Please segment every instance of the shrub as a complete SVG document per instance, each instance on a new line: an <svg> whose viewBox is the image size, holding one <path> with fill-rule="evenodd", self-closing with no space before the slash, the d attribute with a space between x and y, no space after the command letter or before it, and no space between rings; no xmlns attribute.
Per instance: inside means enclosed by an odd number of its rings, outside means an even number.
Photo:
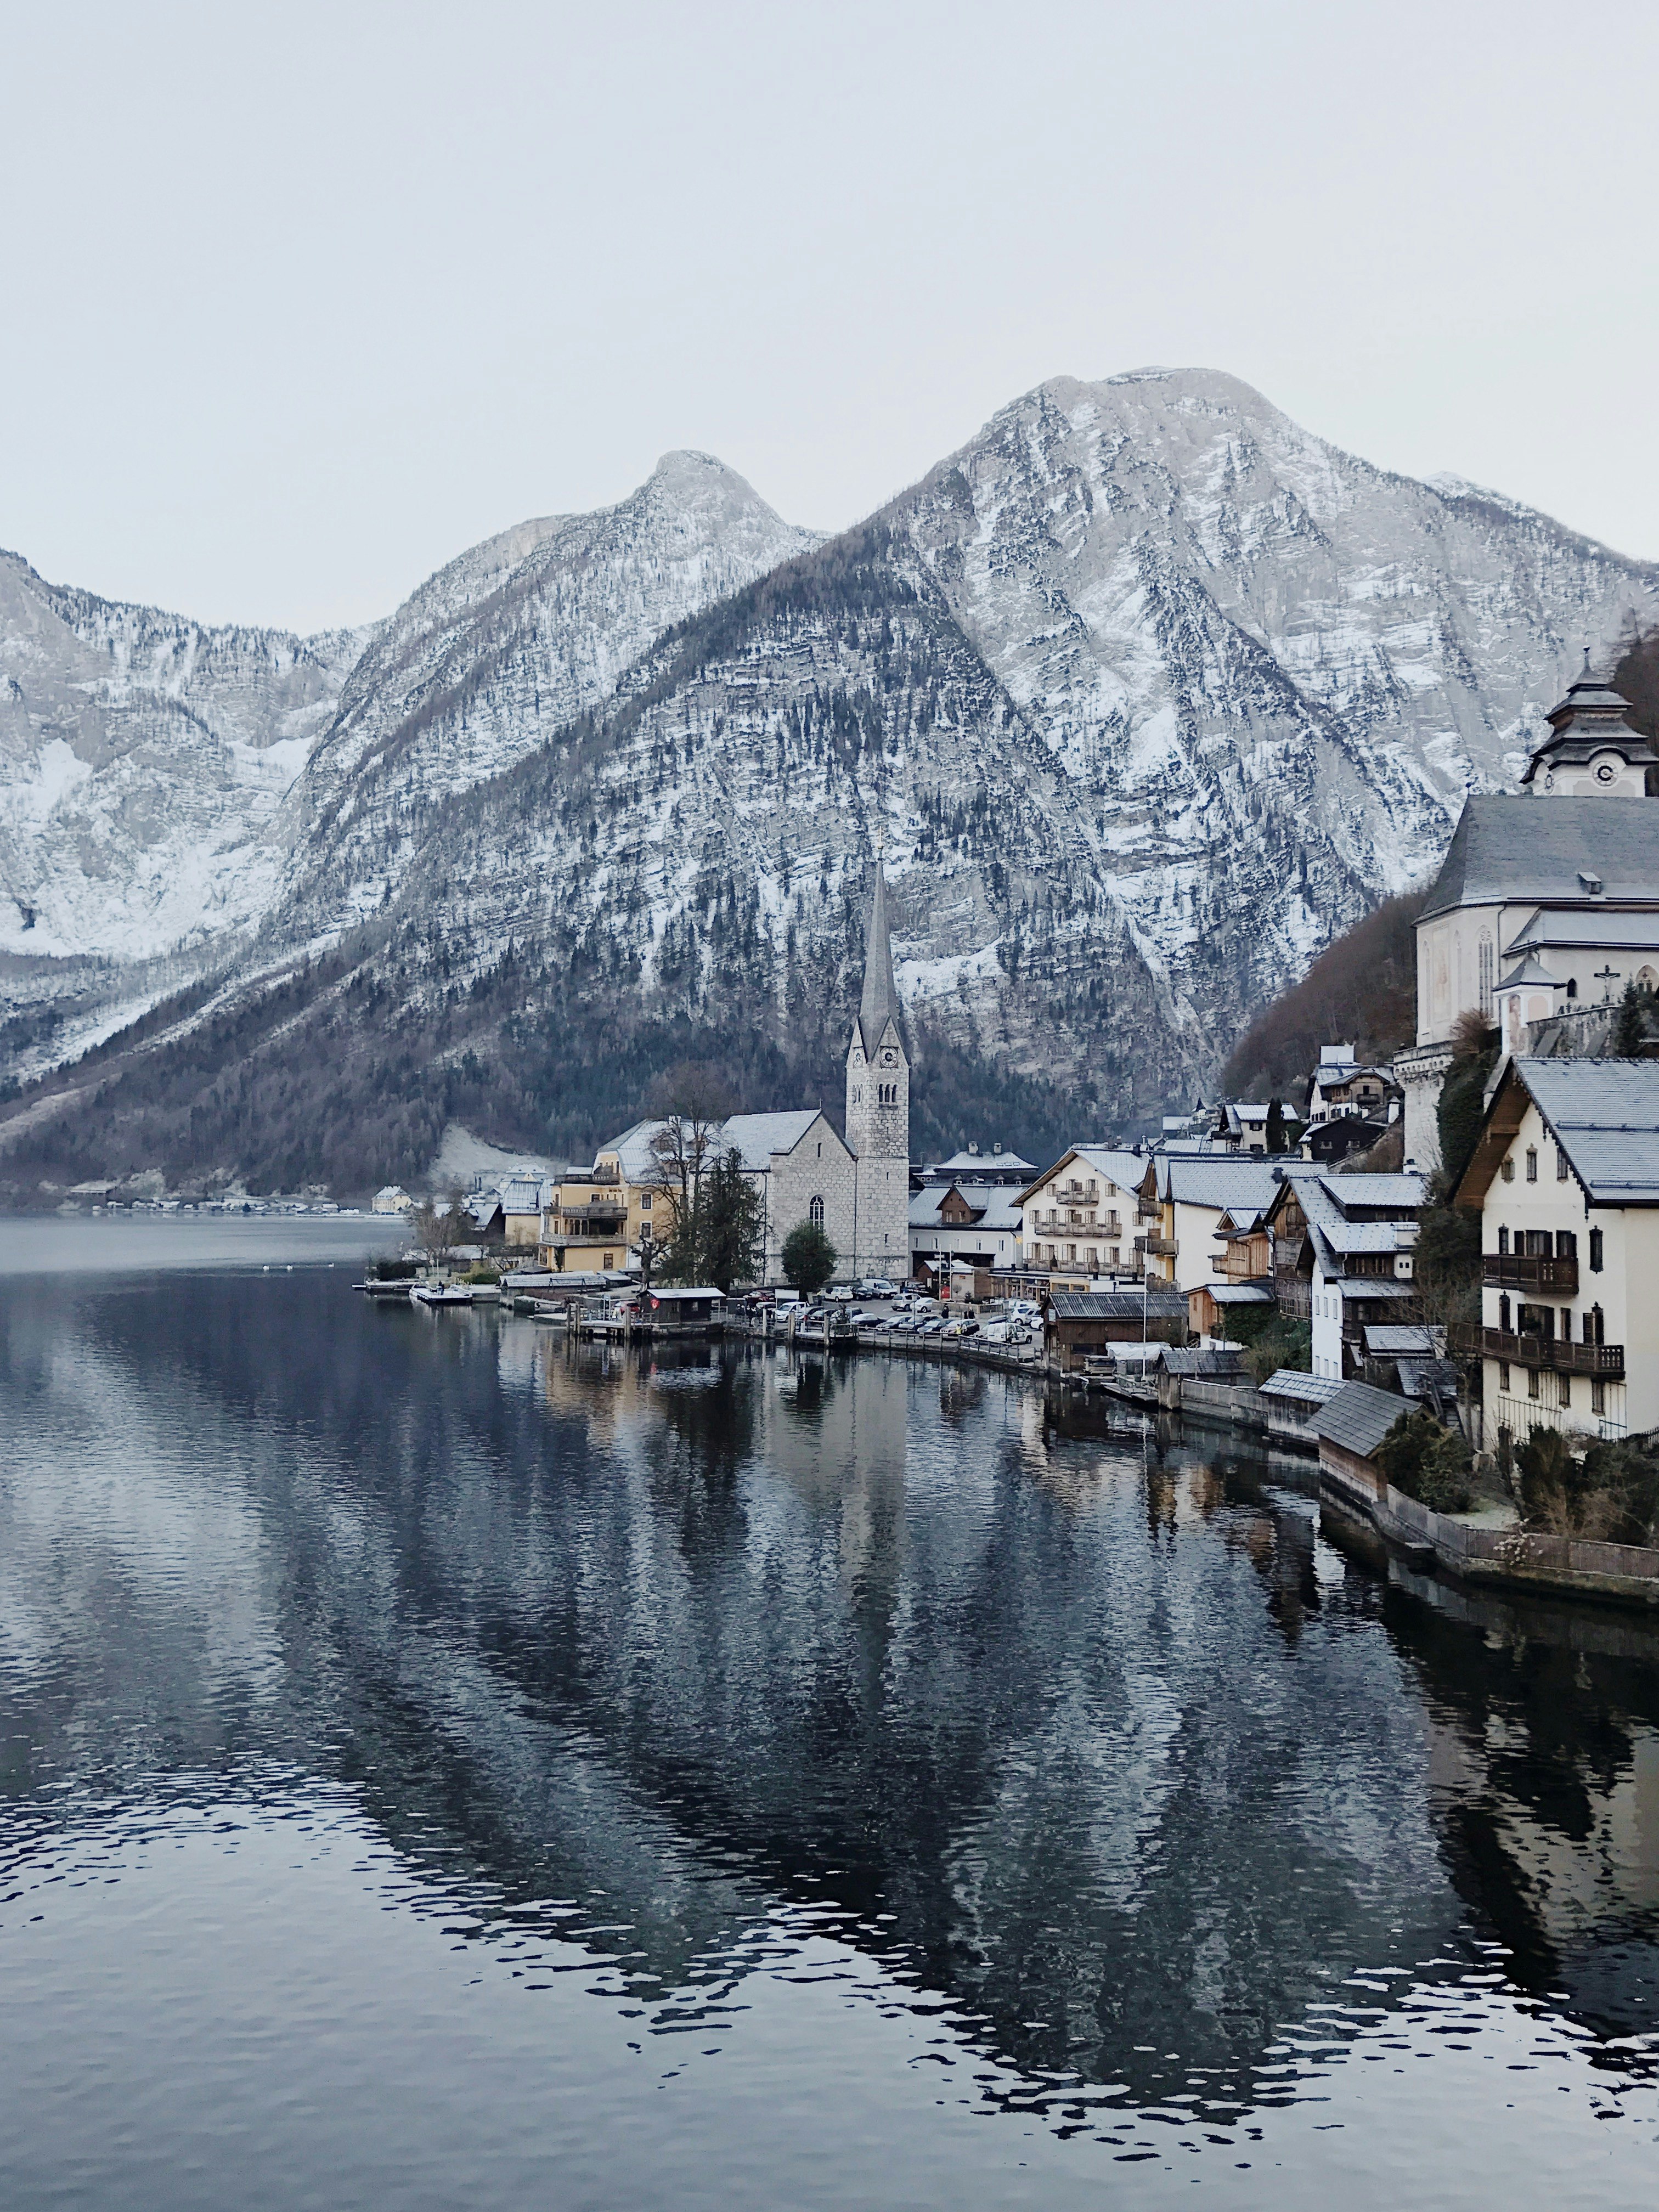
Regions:
<svg viewBox="0 0 1659 2212"><path fill-rule="evenodd" d="M1447 1427L1421 1408L1402 1412L1376 1449L1375 1462L1395 1489L1437 1512L1467 1511L1470 1500L1471 1450L1462 1432Z"/></svg>
<svg viewBox="0 0 1659 2212"><path fill-rule="evenodd" d="M1644 1546L1659 1537L1659 1458L1650 1440L1593 1443L1580 1455L1560 1431L1540 1428L1514 1449L1524 1524L1532 1530L1585 1539Z"/></svg>

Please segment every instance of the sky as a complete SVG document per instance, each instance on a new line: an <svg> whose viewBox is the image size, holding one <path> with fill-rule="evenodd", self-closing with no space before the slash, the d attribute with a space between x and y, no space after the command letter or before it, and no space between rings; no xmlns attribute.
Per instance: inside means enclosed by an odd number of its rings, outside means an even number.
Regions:
<svg viewBox="0 0 1659 2212"><path fill-rule="evenodd" d="M1614 0L1283 4L982 4L465 5L27 5L1 0L0 541L57 580L212 619L317 628L374 618L464 547L527 515L592 508L624 496L674 447L716 453L792 521L844 526L925 472L1009 400L1048 377L1196 364L1238 374L1306 427L1382 465L1421 476L1447 470L1530 502L1627 553L1659 559L1659 277L1654 198L1659 7Z"/></svg>

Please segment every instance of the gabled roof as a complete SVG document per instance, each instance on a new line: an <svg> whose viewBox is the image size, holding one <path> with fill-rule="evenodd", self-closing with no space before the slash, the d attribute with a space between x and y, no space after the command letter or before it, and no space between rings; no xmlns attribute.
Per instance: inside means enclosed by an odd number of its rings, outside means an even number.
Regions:
<svg viewBox="0 0 1659 2212"><path fill-rule="evenodd" d="M1336 1377L1318 1376L1298 1370L1279 1369L1258 1386L1259 1395L1307 1406L1318 1406L1334 1396L1346 1386Z"/></svg>
<svg viewBox="0 0 1659 2212"><path fill-rule="evenodd" d="M1266 1280L1249 1282L1214 1281L1201 1286L1218 1306L1240 1306L1255 1304L1271 1304L1275 1301L1273 1285Z"/></svg>
<svg viewBox="0 0 1659 2212"><path fill-rule="evenodd" d="M1577 798L1559 801L1511 795L1475 795L1467 800L1441 870L1419 917L1420 922L1462 905L1584 905L1590 895L1578 877L1581 870L1602 879L1606 901L1659 901L1659 807L1634 798Z"/></svg>
<svg viewBox="0 0 1659 2212"><path fill-rule="evenodd" d="M1592 1204L1659 1206L1659 1060L1522 1059L1509 1062L1490 1102L1474 1152L1454 1194L1455 1204L1478 1209L1523 1117L1526 1100L1534 1102Z"/></svg>
<svg viewBox="0 0 1659 2212"><path fill-rule="evenodd" d="M1397 1419L1413 1410L1405 1399L1359 1382L1345 1383L1312 1417L1310 1424L1317 1436L1361 1456L1369 1457L1385 1437Z"/></svg>
<svg viewBox="0 0 1659 2212"><path fill-rule="evenodd" d="M1139 1189L1147 1170L1149 1156L1124 1148L1089 1146L1073 1146L1025 1186L1019 1194L1023 1201L1060 1174L1080 1164L1085 1171L1102 1177L1130 1194Z"/></svg>
<svg viewBox="0 0 1659 2212"><path fill-rule="evenodd" d="M1047 1302L1057 1319L1099 1320L1139 1318L1143 1310L1143 1296L1139 1291L1104 1292L1053 1292ZM1150 1319L1185 1319L1188 1312L1187 1293L1166 1289L1147 1291L1145 1298L1145 1310Z"/></svg>
<svg viewBox="0 0 1659 2212"><path fill-rule="evenodd" d="M1525 986L1540 987L1553 989L1562 988L1562 984L1534 954L1528 953L1516 967L1500 979L1498 988L1502 990Z"/></svg>
<svg viewBox="0 0 1659 2212"><path fill-rule="evenodd" d="M931 1164L927 1171L931 1174L948 1174L971 1179L990 1171L1016 1170L1029 1175L1036 1173L1034 1164L1010 1150L987 1154L962 1150L945 1160Z"/></svg>
<svg viewBox="0 0 1659 2212"><path fill-rule="evenodd" d="M503 1213L528 1214L539 1212L543 1203L543 1185L540 1178L513 1177L501 1189L499 1201Z"/></svg>
<svg viewBox="0 0 1659 2212"><path fill-rule="evenodd" d="M1160 1200L1237 1212L1242 1208L1265 1209L1277 1194L1279 1179L1273 1166L1265 1161L1244 1161L1222 1156L1194 1157L1155 1156L1156 1189Z"/></svg>
<svg viewBox="0 0 1659 2212"><path fill-rule="evenodd" d="M1659 913L1613 909L1596 906L1568 912L1544 909L1532 915L1504 950L1505 958L1557 949L1659 951Z"/></svg>
<svg viewBox="0 0 1659 2212"><path fill-rule="evenodd" d="M1243 1353L1236 1349L1228 1349L1164 1346L1156 1360L1170 1375L1198 1377L1210 1376L1224 1379L1237 1376L1242 1366Z"/></svg>
<svg viewBox="0 0 1659 2212"><path fill-rule="evenodd" d="M714 1128L709 1148L709 1160L735 1146L747 1171L755 1172L769 1170L773 1154L791 1152L821 1116L817 1109L803 1109L768 1114L733 1115ZM623 1180L637 1183L659 1181L662 1167L652 1148L653 1139L668 1125L660 1118L636 1122L617 1138L599 1148L595 1161L617 1158Z"/></svg>
<svg viewBox="0 0 1659 2212"><path fill-rule="evenodd" d="M1367 1356L1386 1358L1409 1355L1437 1356L1434 1332L1429 1325L1384 1324L1367 1324L1364 1330L1364 1342Z"/></svg>

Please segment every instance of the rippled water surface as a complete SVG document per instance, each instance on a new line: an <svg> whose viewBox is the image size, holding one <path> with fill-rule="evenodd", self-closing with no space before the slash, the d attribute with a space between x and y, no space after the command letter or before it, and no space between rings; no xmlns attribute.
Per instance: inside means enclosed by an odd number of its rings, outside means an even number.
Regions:
<svg viewBox="0 0 1659 2212"><path fill-rule="evenodd" d="M1321 1521L1304 1470L1049 1402L1030 1385L890 1358L830 1364L740 1350L606 1356L510 1317L371 1308L349 1290L354 1229L133 1230L0 1227L0 2202L9 2207L1085 2206L1194 2197L1238 2205L1646 2207L1659 2195L1659 1633L1644 1617L1497 1603L1402 1574Z"/></svg>

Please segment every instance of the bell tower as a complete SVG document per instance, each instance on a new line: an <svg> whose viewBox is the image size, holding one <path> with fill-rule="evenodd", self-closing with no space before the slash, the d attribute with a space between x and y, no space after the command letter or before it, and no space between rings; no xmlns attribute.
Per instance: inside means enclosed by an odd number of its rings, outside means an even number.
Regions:
<svg viewBox="0 0 1659 2212"><path fill-rule="evenodd" d="M1659 758L1645 738L1628 725L1630 702L1592 675L1587 647L1583 672L1547 717L1550 730L1528 760L1520 780L1534 796L1644 797L1659 781Z"/></svg>
<svg viewBox="0 0 1659 2212"><path fill-rule="evenodd" d="M881 857L878 852L868 924L862 994L847 1055L846 1139L855 1157L855 1268L858 1273L902 1279L909 1276L909 1065L902 1033L902 1010L893 976L887 896Z"/></svg>

